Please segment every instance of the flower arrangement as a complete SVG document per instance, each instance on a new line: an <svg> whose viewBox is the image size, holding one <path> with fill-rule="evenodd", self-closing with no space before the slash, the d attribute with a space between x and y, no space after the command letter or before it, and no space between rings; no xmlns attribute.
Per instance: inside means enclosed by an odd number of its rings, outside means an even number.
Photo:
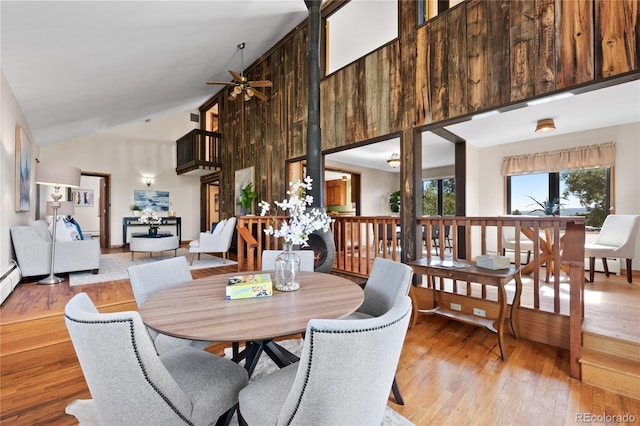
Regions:
<svg viewBox="0 0 640 426"><path fill-rule="evenodd" d="M157 228L158 226L162 221L162 219L156 215L156 213L152 210L148 208L143 210L142 215L139 220L139 222L143 224L147 224L152 228Z"/></svg>
<svg viewBox="0 0 640 426"><path fill-rule="evenodd" d="M284 238L285 244L298 245L303 247L308 245L309 235L317 230L327 231L330 225L333 220L325 213L316 208L309 209L308 207L313 201L313 196L307 195L307 191L312 190L312 178L306 176L303 183L299 180L289 184L290 188L287 192L289 198L279 202L273 202L284 213L289 212L289 219L279 222L276 218L277 209L273 208L273 224L264 230L265 234L274 236L278 238ZM272 208L269 203L263 200L259 204L262 210L260 216L265 216ZM274 229L274 225L277 225L277 229Z"/></svg>

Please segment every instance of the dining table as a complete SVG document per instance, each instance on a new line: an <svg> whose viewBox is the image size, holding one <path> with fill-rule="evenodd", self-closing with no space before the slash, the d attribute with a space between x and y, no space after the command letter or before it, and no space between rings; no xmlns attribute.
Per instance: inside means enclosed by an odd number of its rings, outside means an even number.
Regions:
<svg viewBox="0 0 640 426"><path fill-rule="evenodd" d="M556 247L552 233L552 229L548 227L545 227L539 231L537 235L540 253L538 263L535 258L522 268L522 275L530 275L534 270L537 265L545 265L546 269L546 277L545 281L549 281L549 276L555 272L555 255ZM521 232L533 242L536 237L536 231L532 228L526 227L522 227ZM564 245L564 234L560 236L558 245L561 253ZM560 269L568 275L569 273L569 265L560 264Z"/></svg>
<svg viewBox="0 0 640 426"><path fill-rule="evenodd" d="M266 271L246 271L241 273L228 273L192 280L161 291L149 297L139 309L139 313L147 326L161 333L184 339L234 343L247 342L242 351L234 350L233 360L237 362L245 360L244 366L251 375L262 353L266 353L280 368L297 361L298 357L277 344L275 338L305 332L309 320L314 318L337 319L345 317L357 310L364 300L364 293L361 287L351 280L335 275L316 272L300 272L300 289L286 293L274 289L272 296L227 300L225 289L231 277L239 275L262 274ZM274 273L270 272L271 278L275 283Z"/></svg>

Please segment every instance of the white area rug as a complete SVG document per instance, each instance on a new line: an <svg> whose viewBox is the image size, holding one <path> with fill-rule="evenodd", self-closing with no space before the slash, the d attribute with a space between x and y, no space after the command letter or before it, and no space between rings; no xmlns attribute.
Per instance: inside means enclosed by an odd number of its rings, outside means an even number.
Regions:
<svg viewBox="0 0 640 426"><path fill-rule="evenodd" d="M74 400L66 407L65 412L70 415L75 416L79 422L79 426L101 426L92 400L88 400ZM270 359L267 355L263 353L255 369L250 381L256 380L278 369L278 367ZM391 408L387 406L385 411L385 415L383 419L382 426L410 426L414 424ZM293 339L280 342L278 343L291 352L300 355L302 346L302 339ZM231 358L231 348L225 348L225 358ZM234 416L230 424L232 426L238 426L237 416Z"/></svg>
<svg viewBox="0 0 640 426"><path fill-rule="evenodd" d="M93 284L99 283L107 281L128 279L127 269L131 266L154 262L160 260L169 258L174 256L174 250L159 252L153 252L151 258L148 253L138 252L134 253L134 260L132 261L130 252L113 254L102 255L100 261L100 267L98 275L90 272L77 272L69 274L69 280L70 286ZM189 269L198 269L219 267L237 264L237 262L227 259L225 264L222 258L202 253L199 261L195 256L193 264ZM185 256L188 260L189 256L187 248L179 248L177 252L177 256Z"/></svg>

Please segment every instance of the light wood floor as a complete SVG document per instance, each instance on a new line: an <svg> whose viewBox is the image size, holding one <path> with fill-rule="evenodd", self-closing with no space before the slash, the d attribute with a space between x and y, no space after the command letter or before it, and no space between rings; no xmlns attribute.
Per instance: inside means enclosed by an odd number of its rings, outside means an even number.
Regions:
<svg viewBox="0 0 640 426"><path fill-rule="evenodd" d="M508 361L501 361L495 335L484 329L439 317L421 316L415 327L408 332L398 370L397 376L405 401L404 407L390 402L390 406L418 425L459 425L466 424L549 425L578 424L577 414L617 416L631 415L640 423L640 401L628 398L590 386L569 378L568 351L522 339L517 341L510 336L505 336ZM0 308L0 424L5 425L77 425L74 417L64 414L64 407L74 399L90 397L66 330L62 314L66 302L76 293L86 291L103 312L136 308L128 280L70 288L67 282L56 286L41 286L31 283L21 283ZM605 286L628 286L623 278L597 275L597 282ZM194 278L234 271L235 266L193 271ZM621 306L616 305L614 311L604 315L612 319L607 327L615 330L616 312ZM222 354L223 344L210 346L210 352ZM623 312L637 312L637 300L635 305ZM607 424L627 424L610 418Z"/></svg>

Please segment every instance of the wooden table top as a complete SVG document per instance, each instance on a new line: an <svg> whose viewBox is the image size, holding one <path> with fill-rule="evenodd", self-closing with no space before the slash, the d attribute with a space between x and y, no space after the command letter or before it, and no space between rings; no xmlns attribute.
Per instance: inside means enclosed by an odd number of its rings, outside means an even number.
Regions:
<svg viewBox="0 0 640 426"><path fill-rule="evenodd" d="M273 296L247 299L225 300L225 287L230 277L239 273L216 275L191 281L159 292L147 299L139 310L142 319L149 327L170 335L194 340L223 341L229 342L267 339L305 331L308 321L313 318L342 318L354 312L364 301L364 293L360 286L350 280L330 274L311 272L300 272L300 289L293 292L281 292L274 289ZM263 271L242 273L244 274L263 273Z"/></svg>

